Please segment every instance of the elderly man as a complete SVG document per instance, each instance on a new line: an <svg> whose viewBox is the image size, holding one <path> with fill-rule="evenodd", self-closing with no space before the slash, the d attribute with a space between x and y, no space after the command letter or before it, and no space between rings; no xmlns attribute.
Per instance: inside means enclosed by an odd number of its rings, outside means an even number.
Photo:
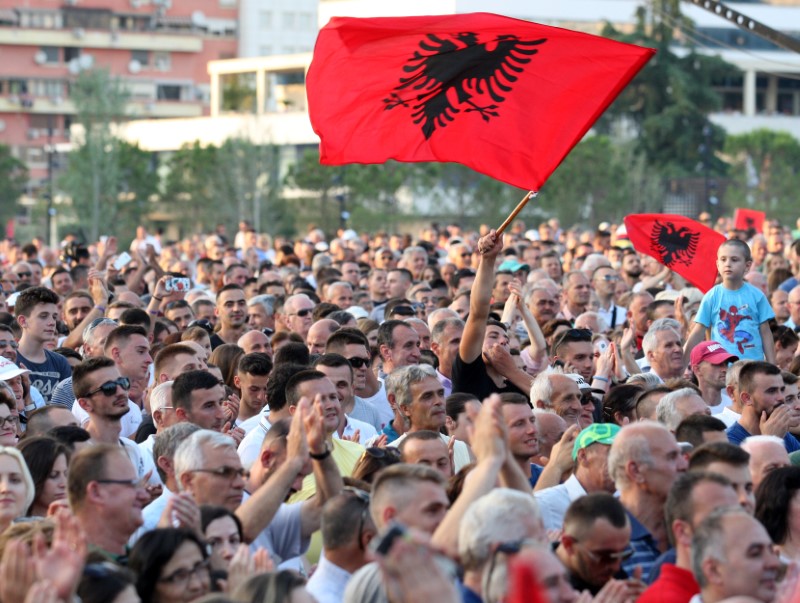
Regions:
<svg viewBox="0 0 800 603"><path fill-rule="evenodd" d="M772 471L777 468L790 466L790 459L782 439L771 435L750 436L741 443L742 449L750 455L749 462L749 468L752 478L754 492L766 476Z"/></svg>
<svg viewBox="0 0 800 603"><path fill-rule="evenodd" d="M437 377L444 388L445 396L449 396L452 392L452 367L459 348L464 329L464 322L458 318L449 317L439 321L433 327L431 333L431 349L438 361Z"/></svg>
<svg viewBox="0 0 800 603"><path fill-rule="evenodd" d="M320 319L309 328L306 343L311 354L324 354L327 341L332 334L340 328L340 324L332 319Z"/></svg>
<svg viewBox="0 0 800 603"><path fill-rule="evenodd" d="M540 327L550 320L555 319L558 312L558 304L557 295L554 294L551 288L543 284L536 283L533 287L530 293L527 297L526 302L533 315Z"/></svg>
<svg viewBox="0 0 800 603"><path fill-rule="evenodd" d="M785 326L793 329L800 325L800 285L797 285L788 293L787 302L789 312L789 316L784 323Z"/></svg>
<svg viewBox="0 0 800 603"><path fill-rule="evenodd" d="M729 480L720 474L697 472L690 472L682 475L677 479L669 493L665 507L667 528L673 548L662 556L662 561L657 578L651 574L649 581L651 585L638 601L646 603L657 603L663 601L679 603L687 603L700 591L691 570L691 548L692 538L699 525L714 509L738 505L737 496Z"/></svg>
<svg viewBox="0 0 800 603"><path fill-rule="evenodd" d="M690 355L690 367L698 382L698 386L702 393L702 398L711 410L712 414L720 413L727 404L722 400L726 385L726 377L728 364L739 360L739 358L727 352L721 344L713 341L704 341L694 347ZM726 402L730 403L729 397Z"/></svg>
<svg viewBox="0 0 800 603"><path fill-rule="evenodd" d="M403 367L392 373L386 380L387 394L390 402L404 419L407 426L406 432L394 440L393 445L400 446L408 433L424 430L439 432L446 422L446 412L444 391L431 367L425 365ZM453 447L453 458L455 473L471 461L468 448L465 443L455 440ZM446 443L450 442L446 435L441 434L440 438Z"/></svg>
<svg viewBox="0 0 800 603"><path fill-rule="evenodd" d="M710 409L694 388L687 387L676 390L665 395L658 403L656 409L656 417L659 422L663 424L674 434L678 427L684 419L690 416L698 414L711 415Z"/></svg>
<svg viewBox="0 0 800 603"><path fill-rule="evenodd" d="M614 493L616 488L608 473L608 456L611 445L620 430L619 426L609 423L607 424L593 424L581 431L576 438L572 451L572 457L574 464L574 473L562 484L536 491L534 495L539 505L546 530L560 530L564 522L564 518L571 503L585 495L599 492Z"/></svg>
<svg viewBox="0 0 800 603"><path fill-rule="evenodd" d="M591 403L583 404L580 388L577 382L569 376L564 374L558 369L547 369L539 374L534 381L530 393L530 398L535 407L553 411L564 419L568 425L578 424L582 429L591 424L593 420L592 415L593 407Z"/></svg>
<svg viewBox="0 0 800 603"><path fill-rule="evenodd" d="M67 488L70 507L86 535L90 549L116 562L123 561L127 554L126 546L131 536L143 523L142 510L149 500L149 496L135 469L123 448L106 444L95 444L72 456Z"/></svg>
<svg viewBox="0 0 800 603"><path fill-rule="evenodd" d="M275 325L281 330L295 332L301 335L305 341L307 337L309 328L311 327L313 320L312 314L315 304L306 294L296 294L288 297L283 304L282 312L279 315Z"/></svg>
<svg viewBox="0 0 800 603"><path fill-rule="evenodd" d="M786 450L790 453L800 449L800 442L788 431L795 426L794 410L785 404L785 387L780 369L773 364L761 361L755 361L746 363L741 369L739 375L739 394L742 406L742 413L739 419L727 430L728 440L735 444L740 444L750 436L763 434L776 436L783 439Z"/></svg>
<svg viewBox="0 0 800 603"><path fill-rule="evenodd" d="M346 309L353 305L353 287L348 281L337 281L330 284L327 289L326 301L334 304L343 309Z"/></svg>
<svg viewBox="0 0 800 603"><path fill-rule="evenodd" d="M644 352L646 362L650 367L650 372L654 373L661 381L682 376L685 368L681 334L673 325L675 321L671 319L664 319L653 323L642 340L642 348Z"/></svg>
<svg viewBox="0 0 800 603"><path fill-rule="evenodd" d="M747 513L736 507L723 507L712 512L698 527L692 540L691 556L693 574L699 586L703 603L718 603L733 597L749 597L763 603L771 603L775 599L781 564L770 538L764 527Z"/></svg>
<svg viewBox="0 0 800 603"><path fill-rule="evenodd" d="M609 493L596 493L584 496L570 505L564 520L564 526L556 554L568 570L571 585L579 591L587 590L596 596L609 581L619 581L619 601L635 600L644 589L644 585L639 579L629 579L629 575L622 568L623 560L629 556L629 543L631 536L631 523L623 506Z"/></svg>
<svg viewBox="0 0 800 603"><path fill-rule="evenodd" d="M269 339L261 330L251 330L242 335L237 342L237 345L243 349L246 354L257 352L265 353L272 361L273 355L273 350Z"/></svg>
<svg viewBox="0 0 800 603"><path fill-rule="evenodd" d="M623 568L631 575L637 565L642 567L642 575L648 575L658 556L668 548L668 540L664 522L664 505L670 489L678 474L686 469L686 462L673 435L661 424L649 421L641 421L623 427L612 444L608 460L609 473L619 492L619 498L626 510L632 526L631 544L634 554L623 563Z"/></svg>
<svg viewBox="0 0 800 603"><path fill-rule="evenodd" d="M265 294L255 296L247 300L247 324L251 329L260 330L266 329L275 330L275 297L271 295Z"/></svg>

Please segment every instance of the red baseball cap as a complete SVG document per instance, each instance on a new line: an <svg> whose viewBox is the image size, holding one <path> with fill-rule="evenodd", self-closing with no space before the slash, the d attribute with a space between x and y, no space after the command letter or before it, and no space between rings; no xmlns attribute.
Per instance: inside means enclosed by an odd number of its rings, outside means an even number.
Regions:
<svg viewBox="0 0 800 603"><path fill-rule="evenodd" d="M690 366L698 366L703 361L707 361L714 365L718 365L727 362L740 360L737 356L731 354L719 343L715 341L703 341L694 347L691 352L690 359Z"/></svg>

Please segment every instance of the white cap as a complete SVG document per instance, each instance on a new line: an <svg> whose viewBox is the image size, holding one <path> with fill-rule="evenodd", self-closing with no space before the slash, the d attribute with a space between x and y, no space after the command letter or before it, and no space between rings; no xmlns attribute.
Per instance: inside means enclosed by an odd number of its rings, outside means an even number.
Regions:
<svg viewBox="0 0 800 603"><path fill-rule="evenodd" d="M4 357L0 357L0 380L5 381L30 372L28 369L23 369Z"/></svg>

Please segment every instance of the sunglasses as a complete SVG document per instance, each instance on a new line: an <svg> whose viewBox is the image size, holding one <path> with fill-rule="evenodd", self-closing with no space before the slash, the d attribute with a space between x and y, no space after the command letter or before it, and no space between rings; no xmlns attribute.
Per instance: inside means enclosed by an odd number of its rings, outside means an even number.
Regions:
<svg viewBox="0 0 800 603"><path fill-rule="evenodd" d="M4 349L8 347L15 350L19 348L19 344L15 341L11 340L12 341L0 341L0 349Z"/></svg>
<svg viewBox="0 0 800 603"><path fill-rule="evenodd" d="M106 396L110 397L116 393L117 387L121 387L125 391L129 391L130 387L130 380L126 377L120 377L118 379L106 382L101 385L97 388L87 393L84 397L89 397L101 391Z"/></svg>
<svg viewBox="0 0 800 603"><path fill-rule="evenodd" d="M312 308L307 308L299 310L297 312L293 314L289 314L289 316L295 316L304 317L308 316L312 314L313 310Z"/></svg>
<svg viewBox="0 0 800 603"><path fill-rule="evenodd" d="M20 273L16 273L17 277L22 278L27 278L32 276L32 272L18 272Z"/></svg>
<svg viewBox="0 0 800 603"><path fill-rule="evenodd" d="M353 369L359 369L365 367L369 367L371 364L371 358L353 357L347 359Z"/></svg>
<svg viewBox="0 0 800 603"><path fill-rule="evenodd" d="M407 316L411 317L416 315L416 311L411 306L405 305L399 305L394 308L392 312L393 315Z"/></svg>
<svg viewBox="0 0 800 603"><path fill-rule="evenodd" d="M207 333L212 334L213 332L213 326L208 319L198 319L192 321L187 325L187 329L194 327L199 327L205 330Z"/></svg>

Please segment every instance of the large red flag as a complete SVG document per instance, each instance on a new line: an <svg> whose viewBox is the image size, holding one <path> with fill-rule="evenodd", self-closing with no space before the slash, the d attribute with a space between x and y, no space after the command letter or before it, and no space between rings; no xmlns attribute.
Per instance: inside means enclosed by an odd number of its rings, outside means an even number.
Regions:
<svg viewBox="0 0 800 603"><path fill-rule="evenodd" d="M723 235L687 217L669 214L638 214L625 217L624 221L628 235L635 249L640 252L650 256L680 275L704 293L714 286L717 277L716 260L717 250L726 239Z"/></svg>
<svg viewBox="0 0 800 603"><path fill-rule="evenodd" d="M655 51L586 34L486 13L454 15L387 18L333 18L319 33L307 79L309 112L313 128L321 140L321 164L337 165L348 163L381 163L387 160L459 162L496 179L525 189L537 190Z"/></svg>
<svg viewBox="0 0 800 603"><path fill-rule="evenodd" d="M763 233L763 228L766 217L765 212L750 209L740 208L736 208L734 215L735 229L749 231L751 228L760 233Z"/></svg>

